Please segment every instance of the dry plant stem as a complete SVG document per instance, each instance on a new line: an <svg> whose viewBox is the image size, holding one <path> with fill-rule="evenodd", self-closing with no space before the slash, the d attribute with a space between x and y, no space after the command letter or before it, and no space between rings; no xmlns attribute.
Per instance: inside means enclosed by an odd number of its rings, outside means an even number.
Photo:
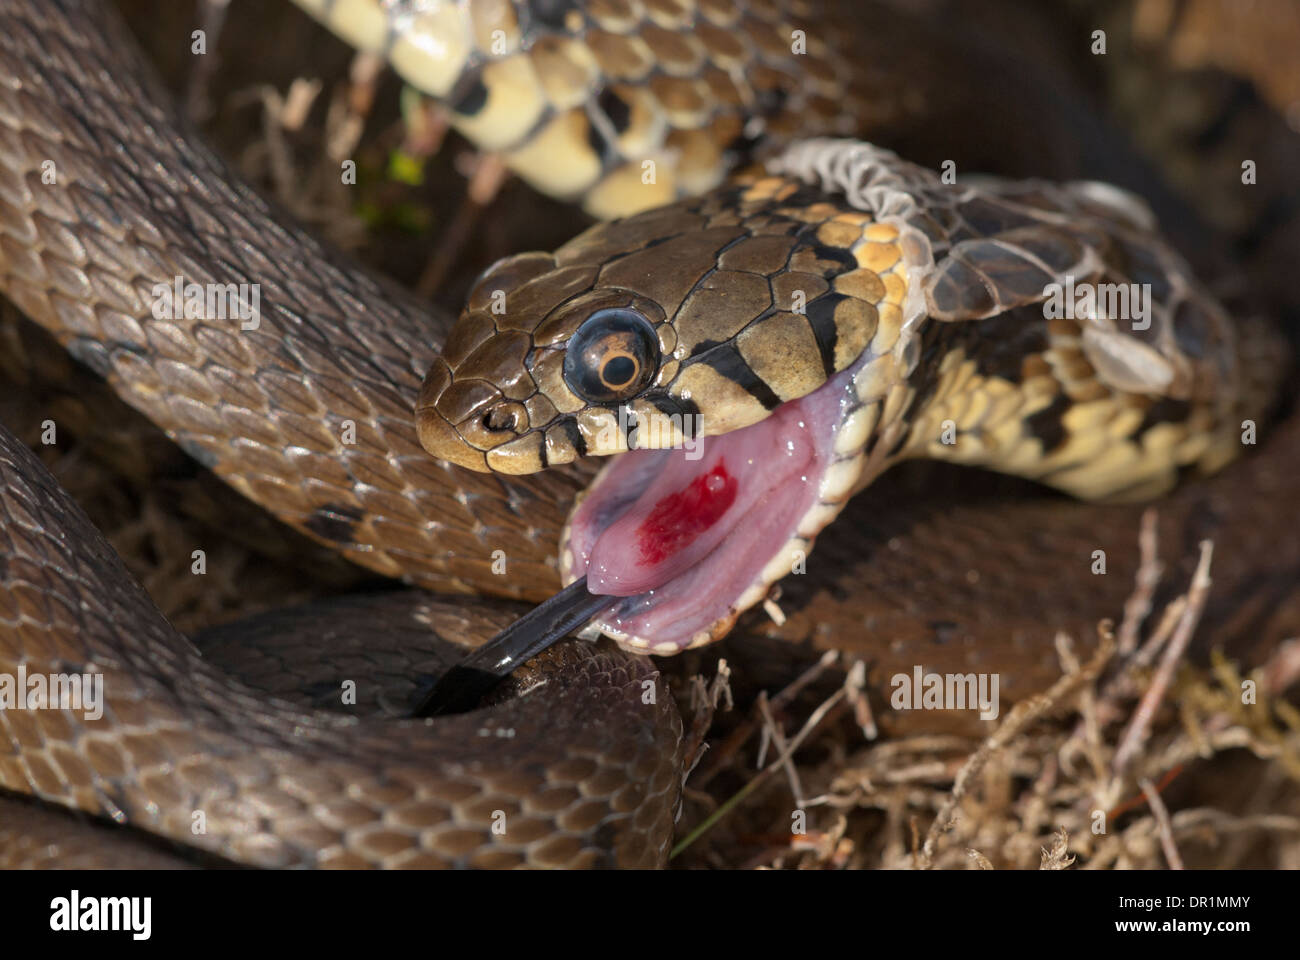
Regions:
<svg viewBox="0 0 1300 960"><path fill-rule="evenodd" d="M1082 717L1073 734L1058 750L1056 756L1058 761L1072 770L1072 765L1065 762L1067 752L1073 744L1079 744L1082 733L1082 749L1097 780L1103 780L1107 768L1102 742L1102 731L1105 724L1101 718L1102 704L1097 694L1090 686L1081 691L1080 710ZM1058 649L1063 648L1067 637L1058 633ZM1067 662L1062 654L1062 664Z"/></svg>
<svg viewBox="0 0 1300 960"><path fill-rule="evenodd" d="M298 77L291 82L281 109L276 119L282 129L295 133L299 133L307 122L310 113L324 85L320 79L309 79Z"/></svg>
<svg viewBox="0 0 1300 960"><path fill-rule="evenodd" d="M1285 836L1300 836L1300 818L1283 815L1238 816L1210 808L1195 808L1174 813L1170 820L1170 831L1173 838L1193 838L1210 827L1219 836L1238 836L1247 834L1270 833ZM1088 870L1108 869L1128 851L1127 837L1143 833L1149 829L1150 820L1142 820L1133 824L1121 834L1108 837L1089 861L1082 868Z"/></svg>
<svg viewBox="0 0 1300 960"><path fill-rule="evenodd" d="M730 687L731 671L726 659L720 659L717 665L715 677L711 684L706 684L702 677L698 675L692 678L691 698L692 716L691 728L686 737L683 781L689 778L696 765L700 762L707 751L707 746L704 741L720 702L725 698L727 702L727 710L732 709L733 704Z"/></svg>
<svg viewBox="0 0 1300 960"><path fill-rule="evenodd" d="M952 789L931 824L921 851L918 867L926 870L931 866L938 837L950 827L953 821L953 812L967 792L970 784L995 754L1033 722L1053 709L1083 686L1096 678L1115 652L1114 634L1108 630L1101 630L1101 641L1092 658L1081 670L1062 677L1044 693L1033 696L1015 705L1004 721L958 771Z"/></svg>
<svg viewBox="0 0 1300 960"><path fill-rule="evenodd" d="M1147 667L1154 662L1185 614L1189 597L1185 594L1172 600L1163 613L1161 620L1153 634L1132 659L1131 667L1139 670ZM1121 693L1130 692L1133 688L1133 677L1130 671L1122 678L1117 678L1117 685Z"/></svg>
<svg viewBox="0 0 1300 960"><path fill-rule="evenodd" d="M1167 653L1173 646L1165 647L1168 640L1184 622L1191 606L1189 596L1195 588L1201 569L1199 565L1188 593L1179 596L1168 604L1154 633L1127 662L1123 671L1111 677L1103 690L1095 720L1095 740L1090 732L1089 753L1097 784L1109 783L1102 793L1101 806L1109 810L1112 818L1140 803L1140 799L1134 798L1121 802L1122 783L1117 762L1125 743L1136 744L1129 749L1136 750L1145 740L1146 733L1140 733L1141 740L1130 740L1135 729L1148 729L1164 690L1157 690L1155 701L1150 701L1145 721L1141 702L1131 718L1125 735L1111 761L1109 775L1103 761L1100 740L1100 728L1118 717L1120 710L1120 698L1132 692L1135 686L1134 673L1150 664L1163 647ZM1143 774L1167 778L1181 769L1180 760L1171 761L1166 757L1157 765L1145 764ZM1212 753L1205 739L1195 730L1189 728L1190 747L1187 740L1179 742L1193 756L1207 756ZM1154 678L1144 695L1143 704L1156 688L1158 678ZM1195 625L1194 619L1185 631L1188 639ZM1203 545L1201 563L1207 563ZM1147 726L1140 728L1135 726L1140 721ZM1161 789L1167 783L1167 779L1161 779Z"/></svg>
<svg viewBox="0 0 1300 960"><path fill-rule="evenodd" d="M1142 516L1139 537L1140 563L1135 579L1135 589L1125 604L1122 622L1118 634L1118 655L1122 658L1128 657L1137 647L1139 632L1151 610L1153 597L1163 571L1163 565L1159 562L1157 550L1157 512L1153 509L1147 509Z"/></svg>
<svg viewBox="0 0 1300 960"><path fill-rule="evenodd" d="M354 56L349 73L349 82L343 95L332 98L329 108L330 116L326 126L326 154L335 165L352 158L363 134L366 122L372 110L384 61L374 53L359 52Z"/></svg>
<svg viewBox="0 0 1300 960"><path fill-rule="evenodd" d="M1172 870L1183 870L1184 866L1176 845L1168 812L1155 786L1149 779L1142 778L1140 786L1157 824L1158 834L1166 860Z"/></svg>
<svg viewBox="0 0 1300 960"><path fill-rule="evenodd" d="M1200 546L1201 554L1184 607L1178 620L1178 625L1162 656L1158 669L1136 710L1116 752L1112 766L1115 776L1122 776L1129 764L1145 744L1156 712L1172 680L1177 664L1185 652L1205 604L1210 584L1209 569L1214 547L1210 541L1203 541Z"/></svg>
<svg viewBox="0 0 1300 960"><path fill-rule="evenodd" d="M1123 616L1118 633L1118 652L1121 660L1131 655L1137 646L1140 629L1150 612L1154 593L1163 571L1158 555L1157 526L1157 511L1153 508L1143 512L1139 535L1140 560L1133 591L1125 602ZM1122 670L1105 682L1099 695L1089 691L1083 703L1082 716L1062 750L1066 750L1070 744L1082 740L1089 745L1089 756L1096 766L1100 727L1120 714L1117 702L1123 691L1133 688L1130 671ZM1061 645L1058 634L1058 651Z"/></svg>
<svg viewBox="0 0 1300 960"><path fill-rule="evenodd" d="M1300 638L1291 638L1281 643L1272 653L1261 672L1267 693L1274 697L1279 696L1300 678Z"/></svg>
<svg viewBox="0 0 1300 960"><path fill-rule="evenodd" d="M693 786L703 788L719 771L725 767L744 744L760 726L756 710L747 721L732 732L721 746L714 749L710 765L696 777ZM836 651L827 651L812 665L787 685L775 696L770 699L770 705L773 710L780 711L794 699L801 691L820 677L840 657Z"/></svg>
<svg viewBox="0 0 1300 960"><path fill-rule="evenodd" d="M1183 594L1171 601L1165 608L1156 629L1136 653L1132 655L1119 671L1114 673L1104 685L1097 701L1097 719L1099 724L1104 726L1118 719L1125 710L1120 700L1137 694L1137 674L1150 665L1164 647L1185 613L1188 601L1187 595Z"/></svg>
<svg viewBox="0 0 1300 960"><path fill-rule="evenodd" d="M977 866L981 870L993 870L994 866L984 855L977 850L973 849L967 849L967 855Z"/></svg>
<svg viewBox="0 0 1300 960"><path fill-rule="evenodd" d="M855 719L865 738L869 741L875 740L879 733L865 687L866 665L864 660L856 659L845 676L845 689L855 714Z"/></svg>
<svg viewBox="0 0 1300 960"><path fill-rule="evenodd" d="M1175 742L1162 754L1142 764L1143 772L1153 776L1179 765L1232 749L1245 749L1261 759L1268 760L1278 758L1283 752L1280 745L1263 742L1249 730L1241 727L1232 728L1215 732L1205 737L1203 742L1196 742L1189 737Z"/></svg>
<svg viewBox="0 0 1300 960"><path fill-rule="evenodd" d="M1220 834L1235 834L1256 831L1287 833L1300 836L1300 817L1272 814L1253 815L1240 817L1218 810L1206 808L1199 808L1180 811L1172 816L1172 825L1175 836L1185 836L1205 826L1213 826Z"/></svg>
<svg viewBox="0 0 1300 960"><path fill-rule="evenodd" d="M786 772L797 808L805 807L804 792L796 768L790 756L787 742L782 731L776 722L769 708L767 695L763 691L758 698L757 705L764 718L764 743L760 748L758 761L761 766L766 749L766 741L769 737L777 748L778 754L785 758L782 765Z"/></svg>
<svg viewBox="0 0 1300 960"><path fill-rule="evenodd" d="M298 177L291 155L291 150L284 137L284 131L291 128L295 118L288 108L292 100L295 113L305 112L304 101L309 93L312 100L320 89L319 81L305 86L299 81L295 81L288 97L284 97L272 86L265 86L259 89L263 106L263 138L266 148L269 168L276 196L281 198L295 196Z"/></svg>
<svg viewBox="0 0 1300 960"><path fill-rule="evenodd" d="M415 157L431 157L437 155L451 130L449 113L435 101L421 99L411 110L403 112L404 126L403 150Z"/></svg>
<svg viewBox="0 0 1300 960"><path fill-rule="evenodd" d="M670 860L677 856L724 817L727 813L764 783L778 769L782 767L787 758L795 752L824 719L833 714L834 709L846 699L843 687L836 691L813 712L800 730L778 757L762 770L695 828L672 849L669 856Z"/></svg>
<svg viewBox="0 0 1300 960"><path fill-rule="evenodd" d="M1051 849L1041 848L1040 870L1064 870L1074 864L1075 858L1068 855L1069 833L1064 827L1058 827L1053 833L1054 841Z"/></svg>
<svg viewBox="0 0 1300 960"><path fill-rule="evenodd" d="M206 53L201 56L193 57L193 64L187 82L184 100L186 113L195 123L201 124L211 116L213 107L210 92L210 83L220 63L216 51L229 6L229 0L200 0L199 9Z"/></svg>
<svg viewBox="0 0 1300 960"><path fill-rule="evenodd" d="M1275 766L1271 765L1264 771L1260 788L1253 792L1240 816L1243 818L1269 816L1269 811L1281 804L1285 803L1283 792L1292 781ZM1240 866L1242 859L1248 854L1251 838L1242 832L1227 838L1223 848L1222 861L1224 868L1232 868Z"/></svg>
<svg viewBox="0 0 1300 960"><path fill-rule="evenodd" d="M374 52L358 51L354 56L349 68L349 81L348 98L350 111L364 119L372 110L381 77L386 66L384 59Z"/></svg>

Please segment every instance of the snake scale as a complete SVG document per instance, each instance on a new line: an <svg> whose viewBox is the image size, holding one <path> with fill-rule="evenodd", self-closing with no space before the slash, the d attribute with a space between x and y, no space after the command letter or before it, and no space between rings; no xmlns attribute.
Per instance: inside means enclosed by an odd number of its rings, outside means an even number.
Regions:
<svg viewBox="0 0 1300 960"><path fill-rule="evenodd" d="M789 59L790 20L781 4L655 2L395 4L381 23L363 2L302 4L326 20L362 10L342 33L447 100L456 124L539 186L624 218L596 227L559 250L504 260L481 280L458 326L325 247L243 185L194 134L136 57L120 22L96 3L62 0L0 7L0 282L13 301L205 466L278 517L371 569L439 592L537 600L582 571L627 600L600 623L628 648L666 652L721 637L863 485L903 508L918 495L881 471L896 460L922 456L995 467L1090 497L1152 497L1185 471L1217 469L1239 451L1242 419L1262 419L1283 364L1270 332L1220 309L1157 236L1141 202L1101 185L987 182L955 189L889 153L861 144L792 138L857 132L861 79L809 28L809 56ZM96 721L63 709L1 712L0 788L115 821L238 862L272 866L650 866L664 863L681 783L681 723L652 662L601 644L563 644L527 668L491 707L434 722L340 715L258 692L219 669L169 626L82 513L27 451L5 432L0 435L0 671L102 671L108 705ZM989 531L1042 529L1042 505L1012 506L990 522L949 503L940 517L921 514L889 555L862 556L860 531L892 517L831 525L811 558L845 559L820 576L785 580L786 625L746 627L825 645L861 643L864 626L892 640L880 663L975 664L1007 672L1007 693L1027 692L1048 661L1022 630L1048 610L1092 618L1127 589L1119 570L1078 603L1027 587L1088 545L1131 543L1135 515L1125 507L1061 509L1066 529L989 565ZM1210 609L1210 628L1227 641L1270 634L1296 610L1259 592L1300 561L1294 543L1259 545L1275 505L1295 496L1295 427L1284 427L1261 455L1166 500L1163 544L1178 558L1193 534L1225 533L1216 574L1242 604ZM1045 317L1043 283L1066 279L1152 285L1152 323L1140 336L1111 323ZM800 447L798 495L779 502L771 551L738 564L716 534L774 499L734 464ZM482 600L413 594L371 619L456 640L490 635L511 612ZM257 329L198 316L154 317L154 285L178 277L201 284L261 284ZM641 417L699 415L707 450L698 476L633 445L616 407L641 404ZM19 864L35 856L12 834L51 835L50 812L1 798L0 849ZM735 145L752 143L769 170L722 182ZM705 592L688 583L716 551L736 576ZM599 480L561 465L587 454L618 454ZM600 549L595 529L632 528L638 550ZM962 624L963 643L933 646L934 613ZM929 584L898 591L895 564L918 563ZM442 40L394 47L418 19ZM95 843L67 827L67 863ZM992 577L960 587L975 558ZM449 58L432 64L413 55L415 46Z"/></svg>

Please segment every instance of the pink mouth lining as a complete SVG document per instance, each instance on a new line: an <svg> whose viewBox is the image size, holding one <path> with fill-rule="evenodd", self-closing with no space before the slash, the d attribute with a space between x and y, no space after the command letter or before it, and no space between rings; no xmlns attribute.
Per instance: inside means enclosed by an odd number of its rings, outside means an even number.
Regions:
<svg viewBox="0 0 1300 960"><path fill-rule="evenodd" d="M622 637L642 639L655 652L675 652L691 645L694 637L720 623L727 627L738 612L737 601L759 579L766 565L796 533L801 519L816 505L822 478L833 460L835 436L842 420L846 388L858 363L802 398L782 404L769 417L746 428L700 440L692 461L683 449L631 451L620 455L599 475L571 518L568 545L573 565L564 571L566 582L586 574L590 592L626 598L596 621Z"/></svg>

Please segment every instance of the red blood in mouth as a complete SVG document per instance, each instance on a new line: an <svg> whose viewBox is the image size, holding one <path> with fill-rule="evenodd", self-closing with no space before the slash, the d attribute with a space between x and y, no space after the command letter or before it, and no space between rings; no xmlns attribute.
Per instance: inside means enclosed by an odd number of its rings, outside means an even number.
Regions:
<svg viewBox="0 0 1300 960"><path fill-rule="evenodd" d="M736 498L738 482L727 470L724 460L720 460L711 470L694 478L686 488L661 499L637 529L640 565L659 564L664 558L688 545L723 516Z"/></svg>

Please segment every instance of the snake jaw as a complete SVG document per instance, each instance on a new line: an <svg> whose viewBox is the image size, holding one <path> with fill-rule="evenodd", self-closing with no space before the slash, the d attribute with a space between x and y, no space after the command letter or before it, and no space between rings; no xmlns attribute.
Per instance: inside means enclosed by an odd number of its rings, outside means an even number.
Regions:
<svg viewBox="0 0 1300 960"><path fill-rule="evenodd" d="M769 418L747 428L706 438L695 460L682 449L635 450L614 458L578 499L561 539L561 575L566 584L584 577L591 592L624 598L594 621L595 628L636 653L671 654L716 641L731 629L739 615L762 601L774 583L801 568L817 533L837 516L870 467L874 476L885 464L867 453L880 413L870 378L859 376L872 358L869 351L854 365L805 398L782 405Z"/></svg>

